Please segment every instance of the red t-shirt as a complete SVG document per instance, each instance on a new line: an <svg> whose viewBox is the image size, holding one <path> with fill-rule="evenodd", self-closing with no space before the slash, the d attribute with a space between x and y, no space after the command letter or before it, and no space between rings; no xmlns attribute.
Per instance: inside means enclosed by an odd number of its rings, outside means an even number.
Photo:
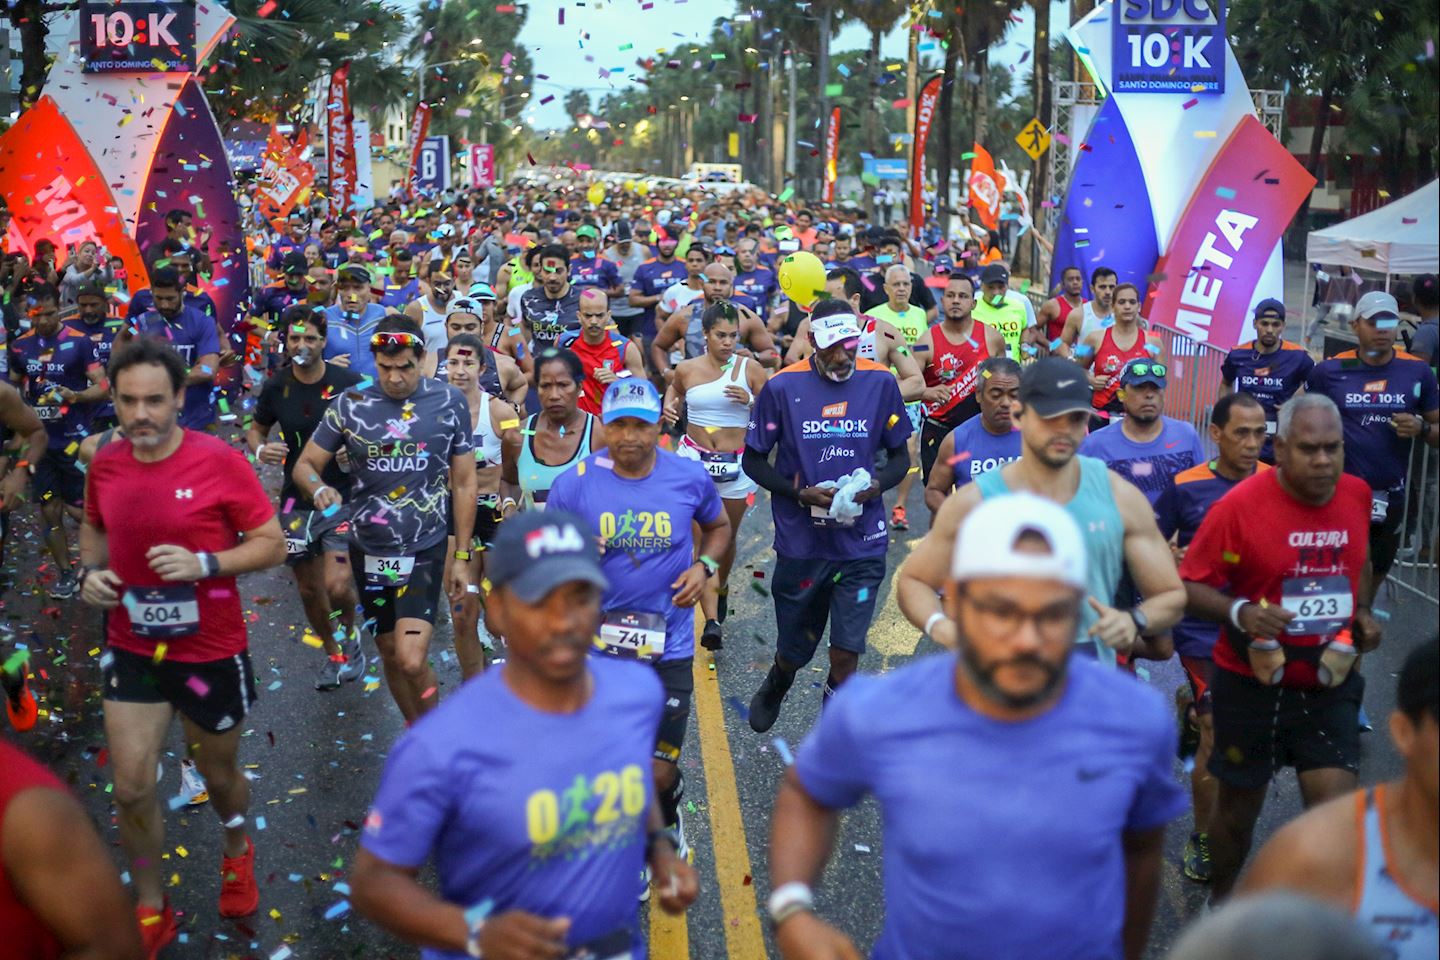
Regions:
<svg viewBox="0 0 1440 960"><path fill-rule="evenodd" d="M605 339L598 345L591 346L581 335L569 343L568 347L581 361L585 372L578 404L579 408L597 417L601 415L601 402L607 385L594 378L593 371L600 368L607 368L618 375L625 373L624 353L629 342L624 336L609 330Z"/></svg>
<svg viewBox="0 0 1440 960"><path fill-rule="evenodd" d="M0 960L48 960L61 956L60 944L52 933L18 897L5 869L3 847L0 847ZM0 837L9 805L17 795L34 787L66 792L64 785L43 766L18 749L0 740Z"/></svg>
<svg viewBox="0 0 1440 960"><path fill-rule="evenodd" d="M1281 605L1297 613L1287 632L1278 638L1286 648L1287 659L1282 686L1315 689L1318 650L1352 620L1362 572L1367 562L1371 499L1368 484L1351 475L1342 473L1335 495L1323 506L1310 506L1292 497L1279 483L1280 470L1268 470L1242 481L1211 507L1190 545L1180 568L1181 579L1208 584L1235 597ZM1224 635L1235 631L1219 626L1220 636L1213 653L1215 665L1244 676L1253 676L1246 655Z"/></svg>
<svg viewBox="0 0 1440 960"><path fill-rule="evenodd" d="M154 463L135 460L130 440L120 439L102 448L87 471L86 517L89 523L106 534L110 569L123 581L122 605L109 611L107 641L114 648L152 656L161 642L166 643L165 658L185 662L205 662L232 657L247 648L247 637L235 578L221 577L185 584L167 584L150 567L145 554L154 545L176 545L195 552L218 553L235 547L241 532L256 529L273 517L275 512L255 472L242 454L211 435L186 430L180 446L168 458ZM151 624L132 624L132 610ZM198 619L198 630L184 628ZM165 588L161 595L144 588ZM179 635L164 634L179 629Z"/></svg>

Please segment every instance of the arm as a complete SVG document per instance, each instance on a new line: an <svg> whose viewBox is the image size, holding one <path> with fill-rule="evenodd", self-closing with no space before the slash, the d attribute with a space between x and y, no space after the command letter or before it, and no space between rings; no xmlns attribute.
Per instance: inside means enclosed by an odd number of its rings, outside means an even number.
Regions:
<svg viewBox="0 0 1440 960"><path fill-rule="evenodd" d="M63 949L62 960L139 960L144 955L131 903L108 852L83 809L72 797L55 790L36 788L17 794L7 811L0 843L0 857L21 901L34 911L43 925L53 933Z"/></svg>
<svg viewBox="0 0 1440 960"><path fill-rule="evenodd" d="M497 349L494 353L502 390L513 407L522 413L529 386L528 381L515 360Z"/></svg>
<svg viewBox="0 0 1440 960"><path fill-rule="evenodd" d="M1161 885L1161 861L1163 850L1164 826L1153 829L1140 831L1129 831L1123 834L1122 843L1125 860L1126 884L1126 903L1122 937L1125 960L1141 960L1149 937L1159 890Z"/></svg>
<svg viewBox="0 0 1440 960"><path fill-rule="evenodd" d="M631 376L644 379L646 374L642 356L640 350L633 341L627 341L623 356L624 366Z"/></svg>
<svg viewBox="0 0 1440 960"><path fill-rule="evenodd" d="M814 800L804 789L793 769L787 771L778 793L772 818L770 856L772 890L788 883L800 883L812 888L819 879L833 846L838 826L838 813ZM802 958L822 958L826 960L860 960L860 955L848 938L806 909L789 916L776 928L775 935L783 957L787 960Z"/></svg>
<svg viewBox="0 0 1440 960"><path fill-rule="evenodd" d="M69 394L66 398L67 402L73 404L92 404L102 401L109 392L109 385L103 368L97 364L90 367L87 371L87 379L90 386L81 392L62 391L62 395Z"/></svg>
<svg viewBox="0 0 1440 960"><path fill-rule="evenodd" d="M741 306L740 340L748 345L750 356L763 366L769 368L779 368L780 358L775 346L774 337L755 313Z"/></svg>
<svg viewBox="0 0 1440 960"><path fill-rule="evenodd" d="M302 494L309 498L315 507L322 510L334 503L339 503L341 499L338 493L323 482L322 474L334 456L333 452L320 447L312 436L306 445L296 463L291 479Z"/></svg>
<svg viewBox="0 0 1440 960"><path fill-rule="evenodd" d="M887 460L885 465L876 476L869 491L864 491L855 498L857 503L873 498L898 485L912 468L907 444L903 442L895 447L886 447Z"/></svg>
<svg viewBox="0 0 1440 960"><path fill-rule="evenodd" d="M1106 608L1093 628L1108 644L1122 632L1132 637L1135 644L1168 635L1168 629L1180 620L1185 610L1186 592L1178 574L1168 541L1161 534L1148 500L1137 488L1112 471L1109 475L1112 493L1125 528L1124 546L1126 563L1134 580L1138 592L1145 600L1139 605L1150 623L1145 636L1136 635L1135 624L1128 612L1115 610L1106 604L1114 598L1093 598ZM1124 620L1123 631L1113 631L1107 620L1111 611ZM1148 651L1157 657L1163 650L1156 648Z"/></svg>
<svg viewBox="0 0 1440 960"><path fill-rule="evenodd" d="M1007 356L1009 352L1009 346L1000 332L996 328L986 326L986 342L987 350L990 356Z"/></svg>
<svg viewBox="0 0 1440 960"><path fill-rule="evenodd" d="M915 627L924 630L935 613L942 612L939 595L949 569L956 534L966 515L980 500L978 485L971 483L946 499L934 518L931 529L915 548L896 574L896 599L901 611ZM929 629L932 638L951 649L955 648L954 625L947 620L940 620Z"/></svg>
<svg viewBox="0 0 1440 960"><path fill-rule="evenodd" d="M30 468L46 455L48 444L48 433L34 410L24 402L18 391L6 385L0 387L0 420L15 436L24 438L24 447L19 460L11 467L0 483L0 509L12 509L17 506L30 476Z"/></svg>
<svg viewBox="0 0 1440 960"><path fill-rule="evenodd" d="M718 509L716 517L707 523L696 521L702 531L696 560L681 577L671 584L671 589L677 591L672 595L675 606L692 606L699 601L708 577L707 570L697 557L702 556L715 560L722 556L729 542L731 526L724 508Z"/></svg>
<svg viewBox="0 0 1440 960"><path fill-rule="evenodd" d="M792 364L807 359L814 350L809 337L810 319L807 315L801 321L797 328L796 334L785 357L785 364Z"/></svg>
<svg viewBox="0 0 1440 960"><path fill-rule="evenodd" d="M216 370L219 360L218 352L204 353L198 357L195 365L190 368L185 382L187 386L213 384Z"/></svg>
<svg viewBox="0 0 1440 960"><path fill-rule="evenodd" d="M628 298L629 305L633 307L646 308L657 305L661 298L661 294L656 294L652 295L643 293L639 287L632 286L629 290Z"/></svg>
<svg viewBox="0 0 1440 960"><path fill-rule="evenodd" d="M674 345L683 335L685 329L689 306L678 311L660 327L651 347L651 358L656 370L668 381L674 373L669 354Z"/></svg>
<svg viewBox="0 0 1440 960"><path fill-rule="evenodd" d="M924 493L925 502L931 513L933 524L935 516L954 487L954 466L955 446L954 431L950 431L941 441Z"/></svg>
<svg viewBox="0 0 1440 960"><path fill-rule="evenodd" d="M358 910L387 932L410 944L461 953L465 952L469 930L461 907L443 900L417 880L418 869L405 868L386 862L362 847L354 863L351 881L353 890L352 897Z"/></svg>
<svg viewBox="0 0 1440 960"><path fill-rule="evenodd" d="M1241 878L1237 891L1242 896L1280 889L1306 894L1348 912L1354 905L1355 845L1354 826L1355 794L1346 794L1319 806L1283 826L1265 843Z"/></svg>
<svg viewBox="0 0 1440 960"><path fill-rule="evenodd" d="M456 550L471 550L477 506L478 486L474 451L467 450L450 458L450 474ZM470 567L468 563L455 563L451 565L451 577L447 592L452 603L459 603L466 597Z"/></svg>
<svg viewBox="0 0 1440 960"><path fill-rule="evenodd" d="M1062 349L1068 354L1068 349L1074 347L1080 334L1083 317L1083 307L1072 310L1068 315L1061 333Z"/></svg>

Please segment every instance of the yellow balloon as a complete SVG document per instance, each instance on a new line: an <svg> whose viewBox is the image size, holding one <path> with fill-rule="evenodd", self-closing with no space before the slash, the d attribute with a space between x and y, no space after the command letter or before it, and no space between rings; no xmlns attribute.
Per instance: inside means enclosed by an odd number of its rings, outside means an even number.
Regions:
<svg viewBox="0 0 1440 960"><path fill-rule="evenodd" d="M806 251L799 251L788 255L781 260L778 270L778 281L783 292L794 302L804 308L812 306L825 292L826 272L822 261L813 254Z"/></svg>
<svg viewBox="0 0 1440 960"><path fill-rule="evenodd" d="M604 184L597 182L591 185L587 192L587 200L592 204L598 205L604 201L606 193Z"/></svg>
<svg viewBox="0 0 1440 960"><path fill-rule="evenodd" d="M628 192L634 191L636 186L635 181L627 179L623 185L624 190Z"/></svg>
<svg viewBox="0 0 1440 960"><path fill-rule="evenodd" d="M648 196L650 190L650 184L643 182L636 187L636 191L641 197Z"/></svg>

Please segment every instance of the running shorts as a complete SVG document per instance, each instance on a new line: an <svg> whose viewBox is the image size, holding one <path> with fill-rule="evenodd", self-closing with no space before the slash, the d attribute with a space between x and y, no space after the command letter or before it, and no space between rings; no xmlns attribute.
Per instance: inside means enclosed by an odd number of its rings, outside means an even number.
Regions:
<svg viewBox="0 0 1440 960"><path fill-rule="evenodd" d="M1275 771L1290 765L1299 773L1314 769L1337 768L1357 773L1360 753L1358 717L1363 681L1354 670L1338 688L1306 690L1264 685L1253 679L1216 667L1211 678L1212 713L1215 738L1209 769L1215 777L1238 789L1259 789L1267 784Z"/></svg>
<svg viewBox="0 0 1440 960"><path fill-rule="evenodd" d="M157 663L153 657L111 647L102 659L103 695L105 700L133 703L168 703L195 725L211 733L224 733L243 721L256 697L255 677L248 651L215 661L191 662L163 659Z"/></svg>
<svg viewBox="0 0 1440 960"><path fill-rule="evenodd" d="M368 582L365 551L352 542L349 548L349 558L366 620L373 623L372 634L392 634L399 619L418 619L433 625L436 621L444 579L449 542L446 538L412 556L392 559L410 559L414 561L403 583L392 577L375 586Z"/></svg>

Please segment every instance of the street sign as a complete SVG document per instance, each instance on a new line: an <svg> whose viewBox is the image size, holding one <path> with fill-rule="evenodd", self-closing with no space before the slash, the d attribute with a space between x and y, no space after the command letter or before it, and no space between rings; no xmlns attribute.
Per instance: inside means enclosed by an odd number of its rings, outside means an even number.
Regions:
<svg viewBox="0 0 1440 960"><path fill-rule="evenodd" d="M415 174L415 185L417 190L429 192L440 192L451 188L450 156L449 137L444 135L427 137L422 143Z"/></svg>
<svg viewBox="0 0 1440 960"><path fill-rule="evenodd" d="M80 34L83 71L87 73L142 73L193 72L196 65L196 9L194 0L124 0L120 2L105 0L83 0L80 6Z"/></svg>
<svg viewBox="0 0 1440 960"><path fill-rule="evenodd" d="M905 180L908 176L908 165L904 158L880 158L862 155L863 173L869 175L878 180Z"/></svg>
<svg viewBox="0 0 1440 960"><path fill-rule="evenodd" d="M1038 118L1033 118L1015 138L1020 147L1034 160L1038 160L1046 151L1051 141L1051 135Z"/></svg>
<svg viewBox="0 0 1440 960"><path fill-rule="evenodd" d="M1225 30L1226 0L1214 0L1214 14L1205 0L1115 0L1112 11L1112 91L1118 93L1185 93L1216 94L1224 92L1227 40Z"/></svg>

